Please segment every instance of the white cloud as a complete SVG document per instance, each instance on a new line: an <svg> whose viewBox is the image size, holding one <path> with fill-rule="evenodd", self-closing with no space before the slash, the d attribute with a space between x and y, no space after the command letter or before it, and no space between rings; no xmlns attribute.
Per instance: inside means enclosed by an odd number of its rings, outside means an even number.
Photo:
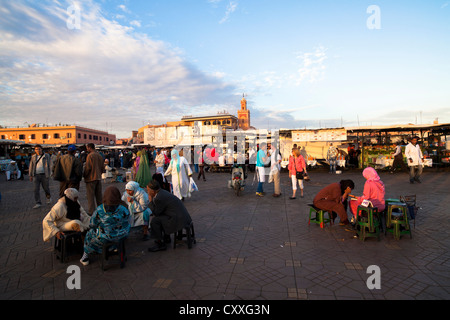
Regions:
<svg viewBox="0 0 450 320"><path fill-rule="evenodd" d="M124 4L120 5L117 7L123 11L123 12L127 13L131 13L129 9L124 5L122 5Z"/></svg>
<svg viewBox="0 0 450 320"><path fill-rule="evenodd" d="M313 83L318 81L323 80L325 73L326 67L324 63L327 58L328 58L326 53L327 49L320 45L314 52L304 53L300 53L297 57L300 61L300 67L297 73L294 77L297 85L299 85L304 82L308 82Z"/></svg>
<svg viewBox="0 0 450 320"><path fill-rule="evenodd" d="M226 10L225 15L219 22L221 24L225 23L226 22L230 19L231 14L235 12L238 6L238 3L234 1L230 1L228 5Z"/></svg>
<svg viewBox="0 0 450 320"><path fill-rule="evenodd" d="M178 120L183 115L197 113L198 106L220 103L225 104L234 101L233 89L216 77L204 74L184 60L177 51L164 42L152 40L145 35L137 33L131 28L107 19L102 15L100 6L85 1L81 6L81 30L69 30L66 26L68 2L60 5L43 5L33 8L21 1L9 1L0 5L2 9L10 12L0 26L0 118L4 125L22 124L25 120L31 123L73 123L101 129L104 123L114 124L113 131L118 132L119 137L128 136L130 132L142 126L143 119L151 119L151 124L163 124L169 119ZM16 22L29 21L28 25Z"/></svg>
<svg viewBox="0 0 450 320"><path fill-rule="evenodd" d="M130 22L130 25L140 28L138 27L141 27L141 22L136 20L134 20Z"/></svg>

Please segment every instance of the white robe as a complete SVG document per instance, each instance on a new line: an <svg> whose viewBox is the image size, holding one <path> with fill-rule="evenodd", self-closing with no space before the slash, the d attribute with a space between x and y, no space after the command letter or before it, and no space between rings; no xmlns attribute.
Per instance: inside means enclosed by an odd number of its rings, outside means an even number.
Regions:
<svg viewBox="0 0 450 320"><path fill-rule="evenodd" d="M180 156L178 160L173 159L170 164L164 175L165 176L170 175L172 176L172 180L173 194L180 199L185 198L190 196L189 190L190 178L189 176L192 175L192 171L188 162L184 157ZM177 172L177 162L180 161L180 172Z"/></svg>
<svg viewBox="0 0 450 320"><path fill-rule="evenodd" d="M50 241L58 232L73 231L74 224L78 224L81 232L89 229L90 217L80 205L80 220L71 220L66 217L67 213L67 207L65 201L65 197L59 199L57 203L52 207L51 211L47 214L42 223L43 227L43 240L46 242Z"/></svg>
<svg viewBox="0 0 450 320"><path fill-rule="evenodd" d="M415 146L411 143L410 143L406 146L405 151L405 155L407 159L408 165L409 166L417 166L422 165L423 167L423 160L422 162L423 155L420 147L417 143ZM413 159L411 163L409 159Z"/></svg>
<svg viewBox="0 0 450 320"><path fill-rule="evenodd" d="M148 221L145 221L144 214L147 218L151 213L151 210L148 208L149 202L148 194L141 188L138 188L138 190L135 190L134 194L135 195L131 196L125 191L122 196L122 200L128 205L128 209L130 213L130 226L132 227L143 226L148 225ZM128 197L134 198L132 202L128 202Z"/></svg>

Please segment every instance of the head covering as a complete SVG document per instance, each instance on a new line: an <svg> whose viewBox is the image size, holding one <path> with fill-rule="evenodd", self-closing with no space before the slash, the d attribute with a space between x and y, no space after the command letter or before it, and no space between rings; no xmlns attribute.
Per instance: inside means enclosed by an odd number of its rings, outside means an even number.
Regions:
<svg viewBox="0 0 450 320"><path fill-rule="evenodd" d="M75 145L71 145L68 147L68 151L75 151L76 150L76 146Z"/></svg>
<svg viewBox="0 0 450 320"><path fill-rule="evenodd" d="M171 166L174 160L178 161L177 162L177 171L179 174L180 170L180 163L179 158L180 158L178 150L174 149L171 152Z"/></svg>
<svg viewBox="0 0 450 320"><path fill-rule="evenodd" d="M121 199L121 194L119 190L114 186L109 186L105 191L103 195L103 204L106 206L112 206L123 205L126 207Z"/></svg>
<svg viewBox="0 0 450 320"><path fill-rule="evenodd" d="M375 182L376 186L383 192L385 191L385 187L383 182L381 180L377 172L374 168L370 167L367 167L367 168L363 170L363 175L365 179L369 182Z"/></svg>
<svg viewBox="0 0 450 320"><path fill-rule="evenodd" d="M75 199L79 197L79 193L77 189L73 188L69 188L64 191L64 195L68 198L73 201L75 201Z"/></svg>
<svg viewBox="0 0 450 320"><path fill-rule="evenodd" d="M380 181L380 178L378 174L375 169L371 167L367 167L367 168L363 170L363 175L366 180L375 181Z"/></svg>
<svg viewBox="0 0 450 320"><path fill-rule="evenodd" d="M67 188L64 193L65 201L67 208L67 212L66 217L71 220L80 220L80 207L81 207L77 200L79 193L77 189L71 188Z"/></svg>
<svg viewBox="0 0 450 320"><path fill-rule="evenodd" d="M126 190L130 190L134 192L135 192L140 188L139 183L138 183L135 181L131 181L127 183L125 187Z"/></svg>

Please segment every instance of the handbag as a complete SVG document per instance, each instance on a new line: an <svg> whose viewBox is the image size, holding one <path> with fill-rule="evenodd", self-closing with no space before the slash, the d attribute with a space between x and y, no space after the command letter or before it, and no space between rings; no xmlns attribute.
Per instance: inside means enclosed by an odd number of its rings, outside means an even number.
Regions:
<svg viewBox="0 0 450 320"><path fill-rule="evenodd" d="M296 178L299 180L304 180L304 171L298 172L297 170L296 173Z"/></svg>
<svg viewBox="0 0 450 320"><path fill-rule="evenodd" d="M310 181L310 178L307 172L304 172L303 175L305 181Z"/></svg>

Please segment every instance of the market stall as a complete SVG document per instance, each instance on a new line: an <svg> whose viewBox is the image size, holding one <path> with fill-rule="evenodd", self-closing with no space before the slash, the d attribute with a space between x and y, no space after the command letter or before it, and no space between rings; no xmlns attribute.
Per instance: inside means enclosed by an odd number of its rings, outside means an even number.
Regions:
<svg viewBox="0 0 450 320"><path fill-rule="evenodd" d="M407 124L409 125L397 126L369 127L347 128L349 137L354 140L360 152L359 159L359 167L364 168L370 166L380 169L388 168L392 166L393 162L393 155L395 151L395 142L400 142L402 146L402 152L404 156L406 146L410 137L415 136L419 137L419 143L425 159L424 167L432 167L443 162L441 160L446 144L446 134L449 134L450 125L446 124L441 125L437 124L429 125L417 125ZM406 164L405 156L404 160Z"/></svg>

